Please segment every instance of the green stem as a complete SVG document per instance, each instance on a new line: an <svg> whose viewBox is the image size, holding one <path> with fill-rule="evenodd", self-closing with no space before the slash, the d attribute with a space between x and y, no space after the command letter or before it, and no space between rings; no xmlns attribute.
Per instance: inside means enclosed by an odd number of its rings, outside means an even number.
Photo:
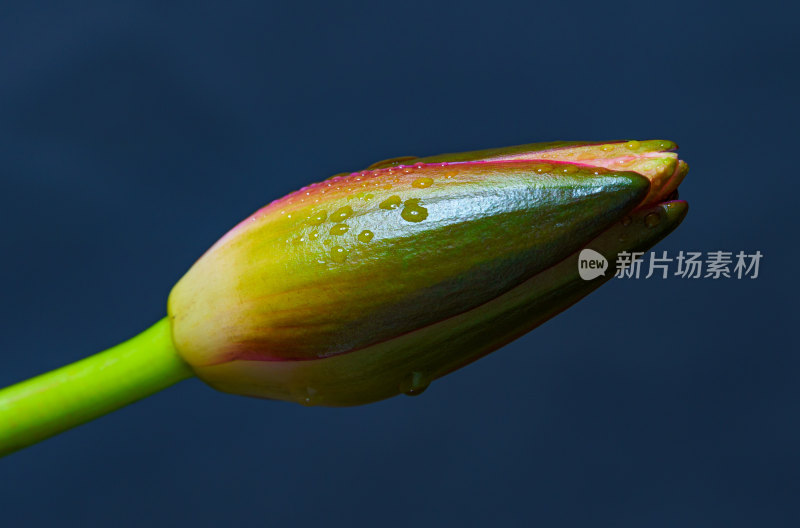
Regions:
<svg viewBox="0 0 800 528"><path fill-rule="evenodd" d="M0 390L0 457L98 417L164 389L193 375L189 367L178 355L172 343L170 325L165 318L135 337L103 352L58 369Z"/></svg>

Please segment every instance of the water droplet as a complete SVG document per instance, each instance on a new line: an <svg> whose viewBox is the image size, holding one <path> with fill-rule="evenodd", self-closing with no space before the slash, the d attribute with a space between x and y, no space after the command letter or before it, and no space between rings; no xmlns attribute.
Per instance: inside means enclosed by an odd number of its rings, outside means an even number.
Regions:
<svg viewBox="0 0 800 528"><path fill-rule="evenodd" d="M309 234L309 240L317 240L319 237L319 233L315 231Z"/></svg>
<svg viewBox="0 0 800 528"><path fill-rule="evenodd" d="M553 169L552 165L546 164L542 164L537 166L535 170L536 170L537 173L546 173L552 170Z"/></svg>
<svg viewBox="0 0 800 528"><path fill-rule="evenodd" d="M410 396L415 396L419 395L427 389L431 382L423 372L415 371L409 374L400 382L399 387L400 392Z"/></svg>
<svg viewBox="0 0 800 528"><path fill-rule="evenodd" d="M380 209L390 210L398 208L402 205L402 201L398 195L393 195L388 198L379 204Z"/></svg>
<svg viewBox="0 0 800 528"><path fill-rule="evenodd" d="M385 168L387 165L396 164L403 161L407 161L412 160L417 158L417 156L403 156L379 161L374 163L367 168L370 169L374 169Z"/></svg>
<svg viewBox="0 0 800 528"><path fill-rule="evenodd" d="M363 230L357 237L359 241L363 243L367 243L371 241L373 239L374 235L373 231L367 230Z"/></svg>
<svg viewBox="0 0 800 528"><path fill-rule="evenodd" d="M368 193L364 195L363 198L365 201L369 201L373 199L374 198L374 194L370 193Z"/></svg>
<svg viewBox="0 0 800 528"><path fill-rule="evenodd" d="M560 168L560 172L567 174L576 173L579 169L578 167L574 165L569 164Z"/></svg>
<svg viewBox="0 0 800 528"><path fill-rule="evenodd" d="M629 149L635 149L639 147L640 146L640 142L635 140L632 140L626 143L626 147Z"/></svg>
<svg viewBox="0 0 800 528"><path fill-rule="evenodd" d="M632 220L630 216L627 216L622 219L621 223L623 226L627 226L630 225Z"/></svg>
<svg viewBox="0 0 800 528"><path fill-rule="evenodd" d="M647 227L656 227L661 221L661 216L657 213L650 213L645 216L644 222Z"/></svg>
<svg viewBox="0 0 800 528"><path fill-rule="evenodd" d="M345 224L337 224L330 228L329 234L337 236L345 233L349 230L349 226Z"/></svg>
<svg viewBox="0 0 800 528"><path fill-rule="evenodd" d="M353 208L349 206L345 206L338 209L333 213L331 214L330 218L332 222L341 222L353 215Z"/></svg>
<svg viewBox="0 0 800 528"><path fill-rule="evenodd" d="M330 252L332 260L336 263L342 263L346 260L348 253L343 247L339 246L335 246L331 248Z"/></svg>
<svg viewBox="0 0 800 528"><path fill-rule="evenodd" d="M306 406L310 406L315 405L315 397L318 391L312 387L294 387L291 391L293 398L299 403Z"/></svg>
<svg viewBox="0 0 800 528"><path fill-rule="evenodd" d="M416 188L426 188L430 187L433 183L433 179L426 177L425 178L421 178L417 179L412 182L412 186Z"/></svg>
<svg viewBox="0 0 800 528"><path fill-rule="evenodd" d="M401 217L405 220L411 222L420 222L426 219L428 215L427 209L419 204L420 199L410 199L405 202L403 211L401 213Z"/></svg>
<svg viewBox="0 0 800 528"><path fill-rule="evenodd" d="M327 212L323 210L324 211L319 211L314 213L308 218L308 223L312 225L318 225L322 223L326 220L327 216Z"/></svg>

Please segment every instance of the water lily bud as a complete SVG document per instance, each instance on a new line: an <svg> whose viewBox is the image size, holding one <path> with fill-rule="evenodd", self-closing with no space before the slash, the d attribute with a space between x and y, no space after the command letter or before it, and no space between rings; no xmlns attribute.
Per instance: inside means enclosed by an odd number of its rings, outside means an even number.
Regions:
<svg viewBox="0 0 800 528"><path fill-rule="evenodd" d="M378 163L367 170L335 177L299 190L257 211L218 241L174 287L167 308L175 347L199 377L222 391L321 405L356 405L403 393L418 394L433 380L505 344L577 301L614 273L586 282L578 276L577 253L588 245L615 263L617 252L646 250L678 225L686 211L685 202L662 202L674 192L688 168L675 154L672 142L628 142L606 143L550 143Z"/></svg>

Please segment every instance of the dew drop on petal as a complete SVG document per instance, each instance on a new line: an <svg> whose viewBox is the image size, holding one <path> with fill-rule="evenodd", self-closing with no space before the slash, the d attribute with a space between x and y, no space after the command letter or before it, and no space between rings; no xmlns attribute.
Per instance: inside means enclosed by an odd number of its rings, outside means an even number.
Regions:
<svg viewBox="0 0 800 528"><path fill-rule="evenodd" d="M367 243L371 241L373 239L374 235L373 231L367 230L363 230L357 237L359 241L363 243Z"/></svg>
<svg viewBox="0 0 800 528"><path fill-rule="evenodd" d="M416 188L426 188L430 187L433 183L433 179L426 177L422 178L418 178L412 182L412 186Z"/></svg>
<svg viewBox="0 0 800 528"><path fill-rule="evenodd" d="M398 195L393 195L388 198L380 203L379 206L381 209L390 210L396 209L402 205L402 201Z"/></svg>
<svg viewBox="0 0 800 528"><path fill-rule="evenodd" d="M401 216L404 220L415 223L423 221L428 217L428 213L427 209L419 204L420 200L418 199L410 199L405 202L403 211L401 212Z"/></svg>
<svg viewBox="0 0 800 528"><path fill-rule="evenodd" d="M646 215L644 221L646 226L651 228L655 227L659 225L661 221L661 216L657 213L650 213Z"/></svg>
<svg viewBox="0 0 800 528"><path fill-rule="evenodd" d="M325 210L312 213L307 222L312 225L318 225L322 223L326 220L327 216L327 212Z"/></svg>
<svg viewBox="0 0 800 528"><path fill-rule="evenodd" d="M349 230L349 226L345 224L340 223L335 225L330 229L329 233L336 236L341 235L345 233Z"/></svg>
<svg viewBox="0 0 800 528"><path fill-rule="evenodd" d="M342 263L346 260L348 253L343 247L339 246L333 246L330 251L331 256L332 260L336 263Z"/></svg>
<svg viewBox="0 0 800 528"><path fill-rule="evenodd" d="M423 372L415 371L402 378L398 388L403 393L410 396L416 396L422 394L427 389L430 384L429 378Z"/></svg>
<svg viewBox="0 0 800 528"><path fill-rule="evenodd" d="M312 387L303 387L299 386L292 389L291 392L294 399L299 403L306 406L310 406L315 405L317 390Z"/></svg>
<svg viewBox="0 0 800 528"><path fill-rule="evenodd" d="M330 220L334 222L341 222L353 215L353 208L349 206L345 206L338 209L330 215Z"/></svg>

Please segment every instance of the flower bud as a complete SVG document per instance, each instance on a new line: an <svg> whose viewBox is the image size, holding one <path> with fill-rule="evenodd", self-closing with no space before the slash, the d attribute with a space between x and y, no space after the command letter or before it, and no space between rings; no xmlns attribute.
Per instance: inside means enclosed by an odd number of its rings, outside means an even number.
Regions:
<svg viewBox="0 0 800 528"><path fill-rule="evenodd" d="M646 250L673 229L685 215L685 202L660 202L674 192L687 169L674 152L674 143L658 142L550 143L377 163L369 169L317 183L269 204L235 227L202 256L174 288L167 303L175 346L199 377L215 387L229 392L322 405L356 405L404 393L417 394L435 379L513 340L595 289L605 278L585 282L578 277L577 254L587 244L615 263L617 252Z"/></svg>

